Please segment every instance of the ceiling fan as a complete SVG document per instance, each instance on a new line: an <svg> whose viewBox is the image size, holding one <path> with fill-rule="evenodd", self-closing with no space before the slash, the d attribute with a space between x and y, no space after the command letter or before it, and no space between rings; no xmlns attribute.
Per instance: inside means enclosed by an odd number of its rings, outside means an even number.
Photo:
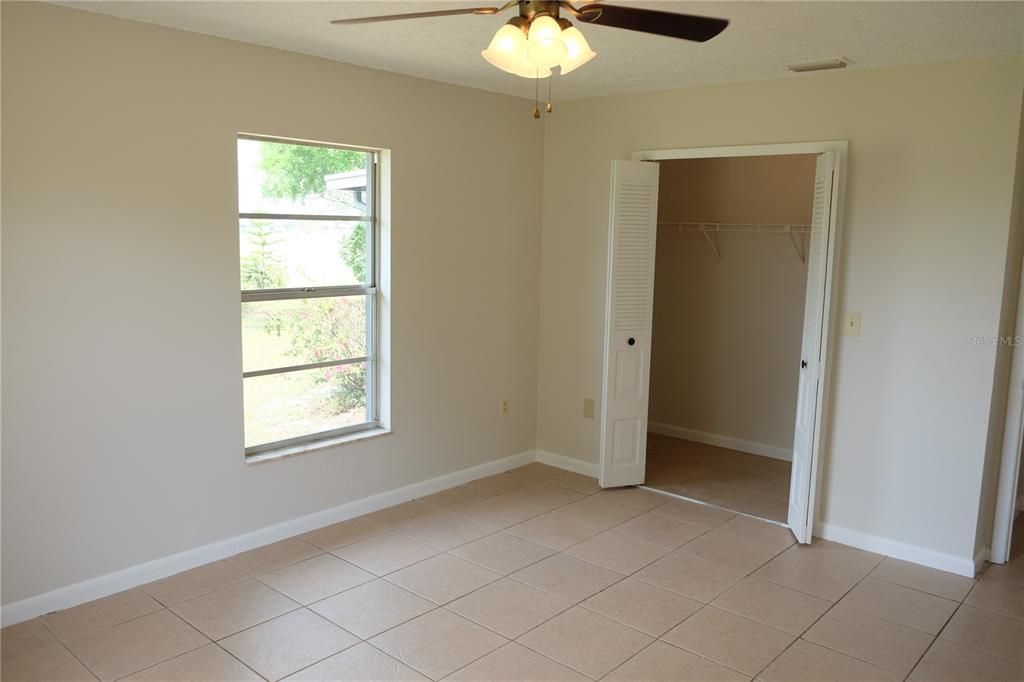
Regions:
<svg viewBox="0 0 1024 682"><path fill-rule="evenodd" d="M462 15L495 15L516 7L519 12L497 31L487 48L480 53L484 59L501 70L521 77L539 79L551 77L553 68L557 66L561 75L565 75L588 62L596 56L583 35L562 13L567 14L582 23L619 28L703 43L720 34L730 23L724 19L605 4L597 2L577 7L567 0L510 0L500 7L474 7L333 20L332 24L342 25ZM539 111L535 108L534 116L539 118Z"/></svg>

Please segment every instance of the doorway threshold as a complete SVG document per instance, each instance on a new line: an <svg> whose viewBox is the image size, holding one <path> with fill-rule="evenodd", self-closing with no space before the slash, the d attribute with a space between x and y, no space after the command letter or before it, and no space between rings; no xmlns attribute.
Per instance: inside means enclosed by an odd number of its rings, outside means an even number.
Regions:
<svg viewBox="0 0 1024 682"><path fill-rule="evenodd" d="M762 517L744 512L713 504L697 499L642 484L636 487L677 499L724 511L785 528L789 528L788 524L775 520Z"/></svg>

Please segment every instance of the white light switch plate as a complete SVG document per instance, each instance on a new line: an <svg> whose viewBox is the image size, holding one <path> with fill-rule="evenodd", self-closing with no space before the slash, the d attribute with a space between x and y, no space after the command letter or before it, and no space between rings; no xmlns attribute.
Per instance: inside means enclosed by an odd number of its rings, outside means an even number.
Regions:
<svg viewBox="0 0 1024 682"><path fill-rule="evenodd" d="M848 311L845 316L843 335L854 337L859 337L861 328L861 313L854 311Z"/></svg>

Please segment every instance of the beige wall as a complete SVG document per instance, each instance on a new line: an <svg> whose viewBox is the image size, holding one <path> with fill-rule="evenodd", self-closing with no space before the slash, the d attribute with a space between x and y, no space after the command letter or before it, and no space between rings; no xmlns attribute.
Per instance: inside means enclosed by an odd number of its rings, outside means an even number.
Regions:
<svg viewBox="0 0 1024 682"><path fill-rule="evenodd" d="M718 235L722 258L717 258L701 234L661 226L657 238L653 341L649 421L791 451L794 425L806 271L789 237L783 234L725 233ZM659 222L695 222L801 224L810 223L815 167L814 155L660 161Z"/></svg>
<svg viewBox="0 0 1024 682"><path fill-rule="evenodd" d="M963 561L973 554L996 350L970 345L968 337L998 333L1024 69L1020 56L894 68L825 73L762 82L722 85L564 103L545 128L545 177L572 179L573 192L544 195L538 448L593 462L598 456L599 421L580 418L581 397L600 397L609 173L610 160L628 158L634 150L838 139L849 140L848 173L837 284L840 308L863 312L861 337L837 337L830 435L824 444L820 520L857 537L907 546Z"/></svg>
<svg viewBox="0 0 1024 682"><path fill-rule="evenodd" d="M3 598L5 604L69 584L449 472L534 448L540 211L520 198L540 193L542 129L521 100L48 5L3 3L2 7L3 155ZM242 131L392 149L392 436L255 466L243 463L235 134ZM511 417L497 416L501 397L511 400Z"/></svg>

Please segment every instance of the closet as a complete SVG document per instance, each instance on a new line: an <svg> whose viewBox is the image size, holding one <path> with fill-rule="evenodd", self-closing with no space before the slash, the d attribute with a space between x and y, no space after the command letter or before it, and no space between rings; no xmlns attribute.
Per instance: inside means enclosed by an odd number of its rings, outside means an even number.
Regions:
<svg viewBox="0 0 1024 682"><path fill-rule="evenodd" d="M679 495L769 519L785 522L788 503L807 270L806 260L814 194L816 155L805 155L661 160L660 168L651 362L646 485Z"/></svg>

